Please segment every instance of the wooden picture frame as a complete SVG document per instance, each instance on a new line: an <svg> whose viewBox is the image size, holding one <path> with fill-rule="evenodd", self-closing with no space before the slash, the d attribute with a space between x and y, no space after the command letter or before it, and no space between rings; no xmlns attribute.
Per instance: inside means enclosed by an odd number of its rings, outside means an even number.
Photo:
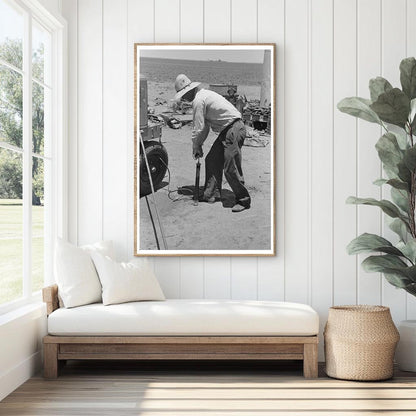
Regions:
<svg viewBox="0 0 416 416"><path fill-rule="evenodd" d="M134 51L134 256L274 256L276 252L276 141L275 44L151 44L135 43ZM175 80L178 74L186 74L188 81L201 83L195 90L212 90L221 97L206 93L219 105L221 114L218 126L203 119L212 128L201 149L208 155L213 144L220 134L223 146L227 131L236 123L235 129L229 133L231 137L245 129L247 133L241 152L243 178L237 174L239 180L247 190L251 198L250 208L235 213L231 208L240 202L224 178L221 182L220 198L203 203L205 159L201 159L199 187L196 188L197 164L192 155L193 107L197 99L192 103L175 100ZM223 166L221 158L208 156L210 166ZM240 110L241 122L234 114L225 100ZM221 129L228 119L233 120ZM237 173L242 172L237 163ZM237 153L235 146L231 151Z"/></svg>

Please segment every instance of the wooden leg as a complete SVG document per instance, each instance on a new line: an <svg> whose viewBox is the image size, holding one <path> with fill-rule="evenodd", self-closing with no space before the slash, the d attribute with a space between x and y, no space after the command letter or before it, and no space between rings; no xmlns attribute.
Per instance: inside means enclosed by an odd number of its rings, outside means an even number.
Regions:
<svg viewBox="0 0 416 416"><path fill-rule="evenodd" d="M303 367L304 377L308 379L318 378L318 344L304 344L304 352Z"/></svg>
<svg viewBox="0 0 416 416"><path fill-rule="evenodd" d="M58 377L58 344L44 343L44 378L53 379Z"/></svg>

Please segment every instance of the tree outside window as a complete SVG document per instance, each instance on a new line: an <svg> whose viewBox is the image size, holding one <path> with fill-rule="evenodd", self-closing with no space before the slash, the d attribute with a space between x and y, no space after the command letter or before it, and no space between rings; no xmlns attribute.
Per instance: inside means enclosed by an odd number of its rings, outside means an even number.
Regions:
<svg viewBox="0 0 416 416"><path fill-rule="evenodd" d="M51 33L39 22L33 16L30 10L7 0L0 0L0 307L6 303L20 299L29 299L32 293L40 290L44 284L45 264L45 242L50 242L52 220L49 201L51 186L50 172L52 164L50 138L52 113L50 105L52 92L51 81ZM49 256L47 262L50 271Z"/></svg>

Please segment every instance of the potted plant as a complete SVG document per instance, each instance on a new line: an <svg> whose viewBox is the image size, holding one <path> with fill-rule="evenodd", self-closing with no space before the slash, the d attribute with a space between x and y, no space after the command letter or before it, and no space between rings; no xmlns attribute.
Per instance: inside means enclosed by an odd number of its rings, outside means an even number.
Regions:
<svg viewBox="0 0 416 416"><path fill-rule="evenodd" d="M386 79L379 77L369 80L370 98L348 97L338 102L338 109L343 112L370 122L379 124L384 131L375 146L386 176L373 182L378 186L389 186L391 191L391 200L384 199L380 200L369 198L349 197L346 203L367 205L379 207L389 218L389 227L398 237L398 242L394 244L383 237L375 234L364 233L350 242L347 248L348 254L373 253L362 262L363 269L368 272L381 272L389 283L416 296L416 221L415 217L416 197L416 58L403 59L400 64L400 76L401 88L394 88ZM404 370L416 371L416 321L403 321L400 325L401 341L396 355L400 368Z"/></svg>

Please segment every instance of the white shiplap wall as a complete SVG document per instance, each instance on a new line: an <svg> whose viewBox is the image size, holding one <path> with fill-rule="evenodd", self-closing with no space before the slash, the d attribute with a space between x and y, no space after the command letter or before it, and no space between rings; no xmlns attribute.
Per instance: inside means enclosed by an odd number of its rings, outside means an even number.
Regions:
<svg viewBox="0 0 416 416"><path fill-rule="evenodd" d="M100 239L114 239L119 259L130 259L133 252L133 42L275 42L277 46L277 258L159 258L154 260L154 268L168 297L266 299L306 302L318 310L324 323L328 307L333 304L378 303L389 305L396 320L416 317L416 301L385 283L378 274L368 275L360 270L359 259L346 255L345 246L358 232L385 232L382 217L376 209L345 205L347 195L380 196L380 190L370 184L381 172L374 146L380 132L376 126L360 122L337 111L334 106L343 96L366 95L368 78L381 74L398 85L398 65L401 58L416 54L416 28L411 18L416 12L416 0L117 0L62 0L63 12L69 23L70 83L70 239L80 245Z"/></svg>

